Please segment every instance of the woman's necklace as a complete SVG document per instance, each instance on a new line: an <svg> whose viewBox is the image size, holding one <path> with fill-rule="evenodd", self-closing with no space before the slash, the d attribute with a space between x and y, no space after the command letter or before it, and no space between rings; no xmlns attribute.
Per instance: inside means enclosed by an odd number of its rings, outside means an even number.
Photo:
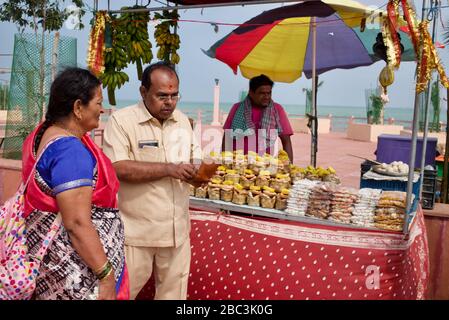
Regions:
<svg viewBox="0 0 449 320"><path fill-rule="evenodd" d="M69 128L66 128L56 123L54 125L58 128L66 132L69 136L73 136L79 139L81 139L83 135L79 132L76 131Z"/></svg>

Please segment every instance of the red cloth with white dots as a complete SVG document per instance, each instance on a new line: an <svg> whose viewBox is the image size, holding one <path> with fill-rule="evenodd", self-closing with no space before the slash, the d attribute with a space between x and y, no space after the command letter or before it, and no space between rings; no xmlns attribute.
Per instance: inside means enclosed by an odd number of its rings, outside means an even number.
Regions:
<svg viewBox="0 0 449 320"><path fill-rule="evenodd" d="M240 299L375 299L424 299L428 281L429 269L427 240L423 212L419 209L411 227L409 239L404 240L402 234L383 231L370 231L346 227L321 226L311 223L289 222L272 219L258 218L191 211L192 226L191 233L192 256L188 292L188 300L213 299L235 300ZM139 294L138 299L149 299L155 290L148 284Z"/></svg>

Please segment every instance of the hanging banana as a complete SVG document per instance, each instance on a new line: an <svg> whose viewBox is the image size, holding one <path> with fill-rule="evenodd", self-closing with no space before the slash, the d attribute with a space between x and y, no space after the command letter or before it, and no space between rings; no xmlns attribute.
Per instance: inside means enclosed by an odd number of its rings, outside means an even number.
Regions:
<svg viewBox="0 0 449 320"><path fill-rule="evenodd" d="M156 41L159 48L157 54L157 58L174 64L178 64L180 60L180 56L178 55L177 51L180 47L180 39L178 34L176 33L178 24L177 22L179 18L178 11L174 10L170 12L168 10L164 10L162 14L158 13L155 13L154 18L156 19L163 20L155 28L154 36ZM171 26L174 29L172 34L170 30Z"/></svg>
<svg viewBox="0 0 449 320"><path fill-rule="evenodd" d="M125 32L121 32L119 26L121 25L116 17L111 15L109 25L105 28L110 30L111 44L105 48L105 68L102 74L99 75L99 78L102 82L103 88L107 88L108 96L108 100L111 105L116 105L115 94L115 89L120 87L130 80L129 79L128 75L124 72L122 70L127 67L129 61L127 54L127 45L130 40L130 36Z"/></svg>
<svg viewBox="0 0 449 320"><path fill-rule="evenodd" d="M148 27L148 23L150 19L150 15L148 11L143 12L126 12L121 14L119 21L120 23L118 28L121 33L125 33L130 37L126 45L128 56L128 61L136 64L138 79L141 80L142 74L142 64L146 64L150 63L153 57L152 50L151 52L152 45L149 40ZM123 7L121 10L146 8L141 6L134 6L132 7Z"/></svg>

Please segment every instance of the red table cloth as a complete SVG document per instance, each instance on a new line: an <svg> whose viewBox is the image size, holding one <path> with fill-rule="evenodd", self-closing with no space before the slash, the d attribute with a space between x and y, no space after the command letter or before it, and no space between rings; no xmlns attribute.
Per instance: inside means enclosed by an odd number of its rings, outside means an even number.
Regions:
<svg viewBox="0 0 449 320"><path fill-rule="evenodd" d="M355 229L348 226L338 227L271 219L212 213L201 211L191 211L192 226L191 232L192 257L188 293L189 300L210 299L236 300L241 299L306 299L424 299L428 281L429 267L427 241L423 213L420 207L411 226L408 240L402 234L384 231ZM150 283L139 294L138 299L151 299L153 288Z"/></svg>

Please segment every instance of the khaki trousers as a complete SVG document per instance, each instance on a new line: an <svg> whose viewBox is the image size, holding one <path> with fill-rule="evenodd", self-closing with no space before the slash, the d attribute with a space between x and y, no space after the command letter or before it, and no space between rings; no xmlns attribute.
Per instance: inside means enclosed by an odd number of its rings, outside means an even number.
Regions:
<svg viewBox="0 0 449 320"><path fill-rule="evenodd" d="M185 300L187 296L187 289L191 255L190 239L187 239L182 245L176 248L172 247L147 247L125 246L125 256L129 274L130 290L130 297L133 301L150 278L154 270L155 286L155 300Z"/></svg>

